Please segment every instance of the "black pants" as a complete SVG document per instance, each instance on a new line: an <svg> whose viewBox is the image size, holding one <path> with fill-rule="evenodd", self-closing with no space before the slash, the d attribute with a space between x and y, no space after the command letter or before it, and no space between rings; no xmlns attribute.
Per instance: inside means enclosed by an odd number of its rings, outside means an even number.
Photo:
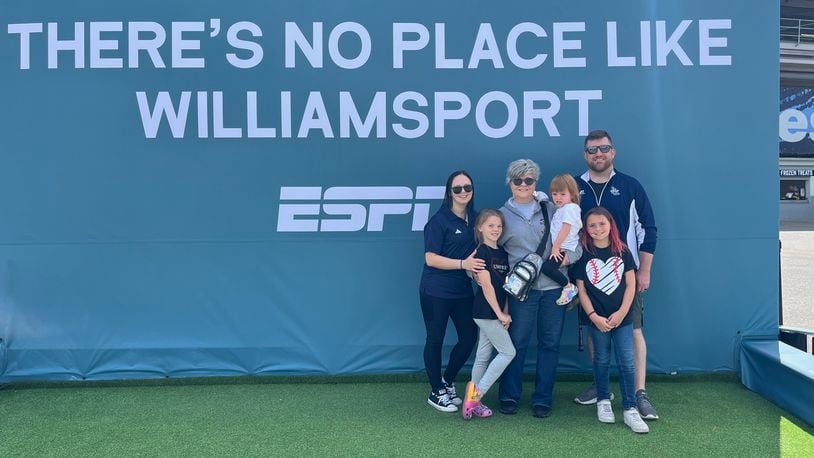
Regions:
<svg viewBox="0 0 814 458"><path fill-rule="evenodd" d="M452 383L460 370L469 358L476 342L477 336L477 327L472 317L473 297L457 299L443 299L420 293L421 308L426 330L426 340L424 350L424 358L425 366L431 387L436 392L444 387L442 381L441 371L442 348L448 321L451 318L459 340L453 348L443 377L447 382Z"/></svg>
<svg viewBox="0 0 814 458"><path fill-rule="evenodd" d="M563 261L557 261L550 258L545 260L541 268L541 273L545 275L557 283L562 287L565 287L569 282L568 277L561 273L559 269Z"/></svg>

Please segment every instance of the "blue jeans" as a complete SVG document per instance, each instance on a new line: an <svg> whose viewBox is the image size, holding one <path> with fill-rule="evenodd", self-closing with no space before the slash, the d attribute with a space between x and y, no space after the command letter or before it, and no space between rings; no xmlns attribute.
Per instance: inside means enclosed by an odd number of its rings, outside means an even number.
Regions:
<svg viewBox="0 0 814 458"><path fill-rule="evenodd" d="M531 336L536 326L538 346L537 350L535 387L531 400L532 405L552 407L554 382L558 363L560 342L566 309L555 304L561 293L561 288L546 291L532 290L525 302L520 302L510 297L509 310L512 320L508 331L516 350L516 355L504 373L499 386L499 401L511 401L518 403L521 397L524 364Z"/></svg>
<svg viewBox="0 0 814 458"><path fill-rule="evenodd" d="M622 395L623 409L636 408L634 380L634 360L633 325L629 324L619 328L615 328L605 334L590 325L590 331L594 347L594 376L597 392L597 400L610 400L609 374L611 351L611 346L613 346L620 375L619 380Z"/></svg>

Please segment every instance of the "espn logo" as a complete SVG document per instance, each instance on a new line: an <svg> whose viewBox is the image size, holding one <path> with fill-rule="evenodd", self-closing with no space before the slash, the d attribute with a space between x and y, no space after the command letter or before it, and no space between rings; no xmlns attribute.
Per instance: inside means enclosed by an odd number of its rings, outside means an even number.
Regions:
<svg viewBox="0 0 814 458"><path fill-rule="evenodd" d="M429 218L430 201L443 199L445 187L441 186L417 186L414 193L410 187L400 186L373 186L369 187L329 187L323 191L323 187L281 187L277 227L277 232L352 232L361 231L378 232L383 231L386 215L407 215L412 212L411 231L421 231Z"/></svg>

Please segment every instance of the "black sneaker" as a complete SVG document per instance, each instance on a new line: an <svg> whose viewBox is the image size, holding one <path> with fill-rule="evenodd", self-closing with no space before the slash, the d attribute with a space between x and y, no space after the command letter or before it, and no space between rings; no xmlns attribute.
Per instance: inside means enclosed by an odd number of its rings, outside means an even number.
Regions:
<svg viewBox="0 0 814 458"><path fill-rule="evenodd" d="M457 395L456 390L454 384L446 382L442 377L443 383L450 400L454 405L458 406L463 403L462 399Z"/></svg>
<svg viewBox="0 0 814 458"><path fill-rule="evenodd" d="M593 383L589 388L577 396L573 401L577 403L583 405L592 405L597 403L597 392L596 387ZM609 399L613 400L615 398L612 392Z"/></svg>
<svg viewBox="0 0 814 458"><path fill-rule="evenodd" d="M444 412L455 412L459 409L452 403L445 389L441 389L439 392L432 391L427 399L428 404L429 404L438 410Z"/></svg>
<svg viewBox="0 0 814 458"><path fill-rule="evenodd" d="M537 418L546 418L551 416L552 410L550 407L542 405L534 405L532 409L533 411L533 416Z"/></svg>
<svg viewBox="0 0 814 458"><path fill-rule="evenodd" d="M655 420L659 418L659 417L651 403L647 394L645 390L638 390L636 393L636 400L637 408L642 419L649 420Z"/></svg>
<svg viewBox="0 0 814 458"><path fill-rule="evenodd" d="M518 409L518 405L515 401L509 400L501 400L499 410L503 414L508 415L512 415L517 413Z"/></svg>

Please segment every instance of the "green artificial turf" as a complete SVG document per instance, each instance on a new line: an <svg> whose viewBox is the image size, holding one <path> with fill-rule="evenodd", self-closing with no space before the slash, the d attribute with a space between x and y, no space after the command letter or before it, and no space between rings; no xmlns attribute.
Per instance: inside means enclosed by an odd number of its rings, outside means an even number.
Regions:
<svg viewBox="0 0 814 458"><path fill-rule="evenodd" d="M255 378L243 377L230 379L205 379L165 382L123 382L14 385L0 392L0 453L4 456L166 456L307 455L311 456L392 455L577 455L804 456L814 454L814 428L746 389L733 378L682 377L652 381L647 388L662 419L650 423L649 435L635 435L622 422L618 385L614 382L616 425L599 424L593 406L578 406L570 400L587 385L585 381L557 381L554 412L550 419L535 419L527 403L531 386L527 382L523 406L518 414L465 421L457 414L439 413L426 404L427 386L408 377L339 379ZM485 402L495 404L496 388L488 394Z"/></svg>

